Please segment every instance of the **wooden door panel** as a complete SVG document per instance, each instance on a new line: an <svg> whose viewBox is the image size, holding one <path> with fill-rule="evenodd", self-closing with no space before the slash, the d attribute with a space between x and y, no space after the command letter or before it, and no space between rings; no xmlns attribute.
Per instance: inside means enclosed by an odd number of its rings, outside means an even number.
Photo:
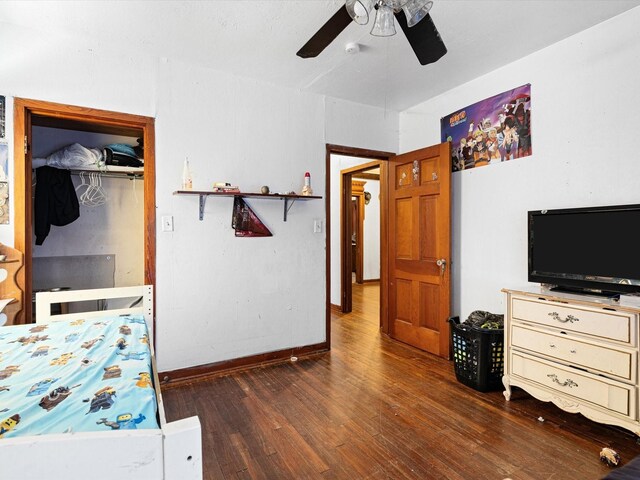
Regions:
<svg viewBox="0 0 640 480"><path fill-rule="evenodd" d="M391 162L389 181L389 229L389 303L390 333L392 337L445 358L449 356L449 328L448 324L450 296L449 286L450 238L450 161L449 144L443 144L397 156ZM443 271L437 262L440 258L445 260L447 268Z"/></svg>
<svg viewBox="0 0 640 480"><path fill-rule="evenodd" d="M412 324L396 320L393 324L394 330L394 338L402 342L412 345L418 344L425 347L421 349L428 351L437 350L439 346L439 335L437 332L427 329L421 328L417 328Z"/></svg>
<svg viewBox="0 0 640 480"><path fill-rule="evenodd" d="M437 182L439 177L438 170L438 163L437 159L429 158L430 159L425 159L420 162L420 184L422 186Z"/></svg>
<svg viewBox="0 0 640 480"><path fill-rule="evenodd" d="M411 290L412 286L412 282L407 279L403 279L399 278L396 283L395 294L394 296L396 300L397 309L394 317L398 320L411 323L412 319L412 294Z"/></svg>
<svg viewBox="0 0 640 480"><path fill-rule="evenodd" d="M413 164L402 164L400 165L396 165L395 172L396 183L395 188L400 189L412 186L412 176Z"/></svg>
<svg viewBox="0 0 640 480"><path fill-rule="evenodd" d="M419 317L418 326L424 328L429 329L435 332L440 332L440 323L438 320L438 314L440 310L438 287L432 283L427 283L421 282L419 286L420 295L419 293L420 310L423 314Z"/></svg>
<svg viewBox="0 0 640 480"><path fill-rule="evenodd" d="M420 260L427 261L433 264L437 257L437 230L438 226L437 219L437 200L431 196L422 196L420 199L419 232L419 244Z"/></svg>
<svg viewBox="0 0 640 480"><path fill-rule="evenodd" d="M395 259L413 259L413 205L412 198L401 198L396 201L395 206L395 217L403 224L408 225L408 228L396 229L394 232L396 249L395 247Z"/></svg>

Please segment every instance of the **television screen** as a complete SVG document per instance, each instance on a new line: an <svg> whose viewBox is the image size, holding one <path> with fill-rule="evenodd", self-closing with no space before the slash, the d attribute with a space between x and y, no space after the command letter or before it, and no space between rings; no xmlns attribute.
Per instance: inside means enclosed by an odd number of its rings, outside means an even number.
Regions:
<svg viewBox="0 0 640 480"><path fill-rule="evenodd" d="M597 291L626 292L640 291L640 205L625 205L621 206L599 207L533 211L528 212L529 244L529 281L552 284L557 286Z"/></svg>

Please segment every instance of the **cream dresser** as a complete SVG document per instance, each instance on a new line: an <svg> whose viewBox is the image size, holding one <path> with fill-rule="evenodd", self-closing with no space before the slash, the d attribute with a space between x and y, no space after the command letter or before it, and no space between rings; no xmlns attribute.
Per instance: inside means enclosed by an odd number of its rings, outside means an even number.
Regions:
<svg viewBox="0 0 640 480"><path fill-rule="evenodd" d="M503 380L506 400L511 400L511 386L518 386L540 400L552 402L565 411L578 412L597 422L620 426L640 436L639 400L638 393L638 329L640 308L619 305L616 301L589 296L504 289L507 297L505 324L505 366Z"/></svg>

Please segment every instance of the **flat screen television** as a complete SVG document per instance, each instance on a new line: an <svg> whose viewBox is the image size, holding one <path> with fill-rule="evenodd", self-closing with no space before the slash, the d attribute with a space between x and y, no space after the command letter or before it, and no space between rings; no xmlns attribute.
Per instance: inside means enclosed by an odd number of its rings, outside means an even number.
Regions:
<svg viewBox="0 0 640 480"><path fill-rule="evenodd" d="M640 204L578 208L532 211L528 211L528 281L551 285L559 289L607 295L636 292L640 292Z"/></svg>

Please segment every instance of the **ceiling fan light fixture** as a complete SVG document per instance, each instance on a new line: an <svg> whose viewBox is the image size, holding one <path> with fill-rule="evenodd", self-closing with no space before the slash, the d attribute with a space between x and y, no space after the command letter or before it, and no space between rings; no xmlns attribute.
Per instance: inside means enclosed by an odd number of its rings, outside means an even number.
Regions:
<svg viewBox="0 0 640 480"><path fill-rule="evenodd" d="M392 7L385 5L380 5L377 9L374 25L371 31L371 35L386 37L395 35L396 33L394 18L394 11Z"/></svg>
<svg viewBox="0 0 640 480"><path fill-rule="evenodd" d="M410 28L420 22L423 18L427 16L433 5L433 1L429 0L410 0L401 7L404 12L407 20L407 24Z"/></svg>
<svg viewBox="0 0 640 480"><path fill-rule="evenodd" d="M396 13L400 11L402 8L409 0L382 0L382 3L393 8Z"/></svg>
<svg viewBox="0 0 640 480"><path fill-rule="evenodd" d="M346 0L345 6L348 12L351 17L357 24L364 25L368 23L370 13L373 9L374 5L374 0Z"/></svg>

